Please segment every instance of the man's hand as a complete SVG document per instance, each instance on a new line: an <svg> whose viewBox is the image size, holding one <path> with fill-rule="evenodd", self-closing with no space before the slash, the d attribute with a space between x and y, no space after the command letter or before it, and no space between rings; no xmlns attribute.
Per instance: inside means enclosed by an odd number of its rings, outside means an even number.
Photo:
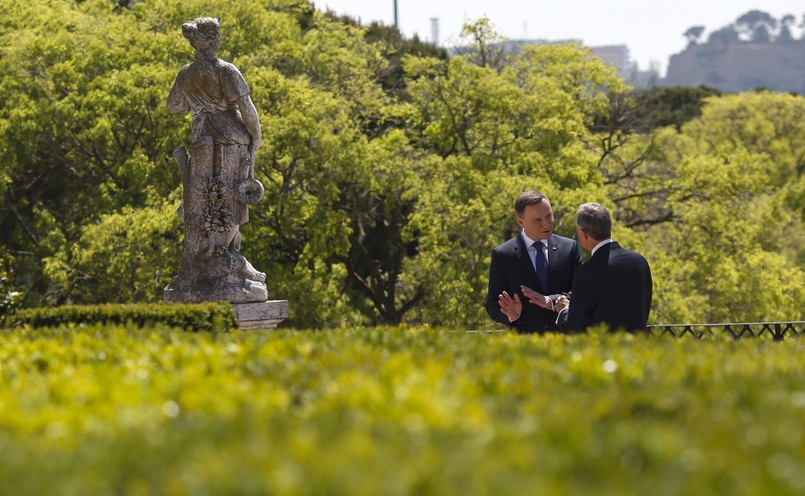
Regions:
<svg viewBox="0 0 805 496"><path fill-rule="evenodd" d="M535 304L541 307L546 309L553 310L553 305L549 297L541 294L531 289L526 286L521 286L524 296L528 299L530 303Z"/></svg>
<svg viewBox="0 0 805 496"><path fill-rule="evenodd" d="M566 308L568 308L570 304L570 300L564 294L557 299L556 303L555 308L557 312L560 312Z"/></svg>
<svg viewBox="0 0 805 496"><path fill-rule="evenodd" d="M504 290L499 296L499 304L502 313L508 317L511 322L515 321L520 317L522 310L522 303L519 298L519 295L515 294L513 298Z"/></svg>

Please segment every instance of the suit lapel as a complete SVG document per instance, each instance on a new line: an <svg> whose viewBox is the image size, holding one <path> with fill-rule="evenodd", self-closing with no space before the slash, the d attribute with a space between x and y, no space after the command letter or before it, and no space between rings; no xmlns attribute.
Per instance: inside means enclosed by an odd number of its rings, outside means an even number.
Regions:
<svg viewBox="0 0 805 496"><path fill-rule="evenodd" d="M555 235L551 235L551 236L548 240L548 246L549 282L550 280L550 275L557 263L559 254L558 253L558 248L557 244L555 240Z"/></svg>
<svg viewBox="0 0 805 496"><path fill-rule="evenodd" d="M516 256L520 259L520 263L524 270L530 275L530 279L538 283L537 274L526 247L522 235L518 235L515 249Z"/></svg>

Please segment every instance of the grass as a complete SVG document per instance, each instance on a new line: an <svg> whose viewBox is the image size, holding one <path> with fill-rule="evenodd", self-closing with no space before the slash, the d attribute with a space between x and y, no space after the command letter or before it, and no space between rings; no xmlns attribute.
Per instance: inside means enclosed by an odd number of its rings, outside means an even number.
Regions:
<svg viewBox="0 0 805 496"><path fill-rule="evenodd" d="M776 342L761 337L741 340L645 337L626 335L538 336L454 333L440 330L395 328L300 331L193 333L163 327L91 326L6 330L0 338L0 494L262 494L393 495L397 494L664 495L792 495L805 493L805 357L801 340Z"/></svg>

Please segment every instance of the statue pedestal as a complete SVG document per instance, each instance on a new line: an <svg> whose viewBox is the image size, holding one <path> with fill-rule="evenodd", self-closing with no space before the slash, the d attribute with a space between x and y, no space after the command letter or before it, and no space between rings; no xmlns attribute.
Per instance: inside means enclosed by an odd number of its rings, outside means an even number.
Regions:
<svg viewBox="0 0 805 496"><path fill-rule="evenodd" d="M269 301L246 303L236 303L232 304L234 310L241 330L250 330L271 329L276 328L279 323L289 316L288 300L267 300Z"/></svg>

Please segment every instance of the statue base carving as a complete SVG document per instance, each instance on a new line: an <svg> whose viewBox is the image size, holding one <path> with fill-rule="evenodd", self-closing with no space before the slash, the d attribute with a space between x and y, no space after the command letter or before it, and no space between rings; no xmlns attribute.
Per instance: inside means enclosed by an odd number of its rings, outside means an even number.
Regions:
<svg viewBox="0 0 805 496"><path fill-rule="evenodd" d="M233 308L239 321L239 328L242 330L263 330L276 328L279 323L289 316L288 300L270 300L261 302L249 303L233 304Z"/></svg>
<svg viewBox="0 0 805 496"><path fill-rule="evenodd" d="M235 303L266 302L268 295L264 273L256 271L248 261L237 252L217 245L210 255L200 255L191 260L185 254L180 263L179 274L166 286L163 297L166 302L195 303L206 301L227 301Z"/></svg>

